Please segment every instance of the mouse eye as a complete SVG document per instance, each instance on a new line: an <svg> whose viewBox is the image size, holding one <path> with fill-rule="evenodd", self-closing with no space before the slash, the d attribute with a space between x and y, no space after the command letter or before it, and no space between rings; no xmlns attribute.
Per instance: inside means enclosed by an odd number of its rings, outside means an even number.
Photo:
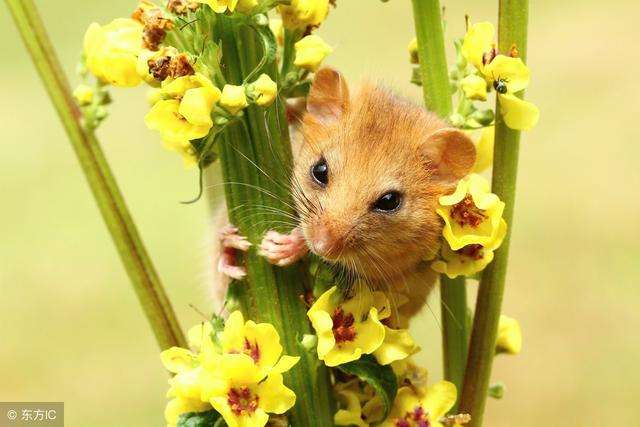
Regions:
<svg viewBox="0 0 640 427"><path fill-rule="evenodd" d="M397 191L393 191L383 195L374 203L373 208L378 211L385 212L390 212L394 211L398 209L401 203L402 199L402 195Z"/></svg>
<svg viewBox="0 0 640 427"><path fill-rule="evenodd" d="M321 158L317 163L312 166L311 171L311 175L314 181L321 186L324 187L328 184L328 166L325 159Z"/></svg>

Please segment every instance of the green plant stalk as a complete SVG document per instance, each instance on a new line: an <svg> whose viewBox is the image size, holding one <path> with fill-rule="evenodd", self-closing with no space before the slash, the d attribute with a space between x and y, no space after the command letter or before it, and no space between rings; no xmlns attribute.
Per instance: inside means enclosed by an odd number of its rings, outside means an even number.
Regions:
<svg viewBox="0 0 640 427"><path fill-rule="evenodd" d="M483 273L477 299L464 384L461 398L460 411L472 414L471 427L481 427L490 378L500 313L504 290L511 232L513 228L513 217L520 137L520 132L507 127L501 117L499 102L496 108L495 144L494 153L492 190L505 203L504 218L509 225L508 233L501 247L497 250L493 261ZM508 52L515 43L523 62L526 58L528 13L528 0L501 0L499 4L499 51Z"/></svg>
<svg viewBox="0 0 640 427"><path fill-rule="evenodd" d="M229 219L254 245L244 257L248 275L245 281L232 283L230 291L238 300L245 314L251 319L272 323L280 334L286 354L301 356L301 361L284 376L288 385L296 393L297 401L289 417L292 426L332 426L333 404L328 372L315 356L301 347L300 340L303 334L311 332L306 313L307 308L301 297L309 286L310 277L306 266L300 263L287 268L275 267L257 254L257 248L267 230L272 228L289 231L279 226L283 218L276 210L295 215L288 173L291 169L292 162L287 123L282 102L278 101L267 110L254 106L246 108L240 121L229 126L219 142L220 159ZM218 23L221 37L225 77L230 84L240 84L245 76L255 67L262 52L254 32L245 26L234 25L229 18L220 16ZM276 82L277 71L275 64L269 64L266 70Z"/></svg>
<svg viewBox="0 0 640 427"><path fill-rule="evenodd" d="M418 49L419 64L425 104L428 109L436 113L441 117L448 118L452 110L452 102L446 55L445 50L441 8L438 0L412 0Z"/></svg>
<svg viewBox="0 0 640 427"><path fill-rule="evenodd" d="M32 0L7 0L7 4L24 42L30 53L37 70L56 109L79 160L84 173L128 275L160 347L164 349L173 346L185 346L185 339L174 312L153 265L147 253L102 151L93 133L86 130L82 124L82 114L72 96L66 79Z"/></svg>
<svg viewBox="0 0 640 427"><path fill-rule="evenodd" d="M444 38L440 3L436 0L413 0L413 6L416 32L418 43L418 52L425 105L441 117L448 118L452 111L452 104L450 84L444 42ZM468 335L466 319L467 307L465 281L464 276L457 279L448 279L445 275L441 275L440 283L442 328L443 359L445 378L454 383L460 391L466 360L466 354Z"/></svg>
<svg viewBox="0 0 640 427"><path fill-rule="evenodd" d="M466 316L467 310L467 300L466 281L464 276L459 276L454 279L450 279L442 274L441 279L440 278L442 330L444 373L445 378L454 383L460 391L463 381L468 345L468 332ZM452 412L456 410L455 405Z"/></svg>

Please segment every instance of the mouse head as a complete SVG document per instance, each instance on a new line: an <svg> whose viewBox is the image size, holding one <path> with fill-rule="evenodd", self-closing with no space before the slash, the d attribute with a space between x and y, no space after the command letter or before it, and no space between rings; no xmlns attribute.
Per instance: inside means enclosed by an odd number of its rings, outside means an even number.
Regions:
<svg viewBox="0 0 640 427"><path fill-rule="evenodd" d="M469 173L475 162L475 146L464 133L449 126L434 115L379 86L366 84L351 98L343 76L335 70L325 68L317 72L308 98L307 113L303 119L302 130L304 141L296 158L293 184L303 232L311 251L328 260L341 264L349 270L371 280L385 280L404 275L439 247L442 225L435 211L439 196L452 191L456 181Z"/></svg>

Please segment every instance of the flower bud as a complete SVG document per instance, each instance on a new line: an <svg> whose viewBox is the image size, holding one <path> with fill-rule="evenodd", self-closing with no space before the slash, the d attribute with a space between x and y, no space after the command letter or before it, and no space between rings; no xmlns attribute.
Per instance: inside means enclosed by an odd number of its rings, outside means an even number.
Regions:
<svg viewBox="0 0 640 427"><path fill-rule="evenodd" d="M254 100L256 104L265 107L271 105L275 99L277 94L277 84L266 74L262 74L257 80L248 86L248 91L250 95Z"/></svg>
<svg viewBox="0 0 640 427"><path fill-rule="evenodd" d="M485 79L475 74L470 74L462 79L461 83L461 87L465 95L465 97L471 100L475 100L486 101L487 97L487 84Z"/></svg>
<svg viewBox="0 0 640 427"><path fill-rule="evenodd" d="M223 88L219 104L232 114L235 115L240 111L248 106L245 90L244 86L239 86L226 84Z"/></svg>
<svg viewBox="0 0 640 427"><path fill-rule="evenodd" d="M418 45L417 38L415 38L409 43L408 48L410 58L410 62L413 64L417 64L419 63L418 50Z"/></svg>
<svg viewBox="0 0 640 427"><path fill-rule="evenodd" d="M327 55L332 52L332 48L322 40L319 36L313 35L309 35L294 44L295 56L294 65L310 71L316 71Z"/></svg>
<svg viewBox="0 0 640 427"><path fill-rule="evenodd" d="M489 387L488 394L491 397L497 399L501 399L504 397L505 391L505 386L502 382L498 382L498 383L493 384Z"/></svg>
<svg viewBox="0 0 640 427"><path fill-rule="evenodd" d="M302 338L300 343L305 350L310 351L315 350L318 340L316 335L314 334L304 334Z"/></svg>
<svg viewBox="0 0 640 427"><path fill-rule="evenodd" d="M514 355L516 355L520 353L522 345L522 336L520 326L517 320L505 315L501 315L499 321L498 336L496 342L496 353L504 353Z"/></svg>
<svg viewBox="0 0 640 427"><path fill-rule="evenodd" d="M80 84L74 89L73 94L74 97L81 106L90 105L93 100L94 96L94 92L93 88L85 84Z"/></svg>

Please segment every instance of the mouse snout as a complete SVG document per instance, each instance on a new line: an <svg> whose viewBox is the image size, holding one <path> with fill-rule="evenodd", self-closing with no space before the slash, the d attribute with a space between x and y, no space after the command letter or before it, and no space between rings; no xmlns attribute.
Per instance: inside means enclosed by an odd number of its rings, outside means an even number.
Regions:
<svg viewBox="0 0 640 427"><path fill-rule="evenodd" d="M319 223L311 229L310 241L313 252L318 255L326 258L337 257L340 255L344 248L344 241L334 228L324 223Z"/></svg>

